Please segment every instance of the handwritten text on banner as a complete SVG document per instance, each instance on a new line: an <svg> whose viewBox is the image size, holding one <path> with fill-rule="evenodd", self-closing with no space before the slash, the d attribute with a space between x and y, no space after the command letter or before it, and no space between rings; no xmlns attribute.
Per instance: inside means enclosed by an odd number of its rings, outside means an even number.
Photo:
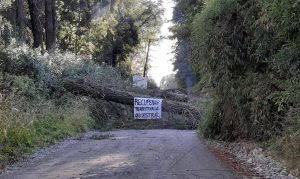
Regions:
<svg viewBox="0 0 300 179"><path fill-rule="evenodd" d="M137 119L161 119L162 101L162 99L141 98L140 98L136 97L135 99L134 97L134 118Z"/></svg>

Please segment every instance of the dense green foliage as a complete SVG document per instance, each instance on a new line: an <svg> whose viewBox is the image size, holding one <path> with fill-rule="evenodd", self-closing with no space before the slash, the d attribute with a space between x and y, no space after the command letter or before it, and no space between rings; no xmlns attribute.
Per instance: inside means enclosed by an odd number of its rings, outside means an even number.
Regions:
<svg viewBox="0 0 300 179"><path fill-rule="evenodd" d="M162 22L162 16L163 11L160 5L160 1L156 2L148 0L139 1L135 0L122 1L122 0L111 1L105 0L71 0L53 0L55 5L55 23L54 21L56 35L55 39L57 39L56 48L63 52L69 51L79 55L92 55L94 61L100 64L105 63L114 66L124 66L128 69L132 60L130 55L134 52L138 52L142 53L141 48L144 42L150 39L155 39ZM16 5L14 0L6 0L0 3L0 38L3 39L0 43L7 45L11 44L15 45L24 44L31 46L33 42L33 38L34 34L32 24L29 23L31 18L29 14L30 8L27 1L24 0L23 20L25 25L21 35L20 30L16 23L17 19L16 14ZM44 23L46 14L43 0L38 5L38 11L41 23ZM42 45L42 52L43 50L45 45ZM44 32L47 27L43 27Z"/></svg>
<svg viewBox="0 0 300 179"><path fill-rule="evenodd" d="M299 76L300 34L299 30L300 24L300 5L297 1L283 2L263 1L265 2L249 1L222 0L224 1L208 1L201 13L196 16L192 25L193 29L192 38L193 46L192 59L194 71L199 79L205 81L204 86L213 88L213 93L218 101L216 103L218 111L215 111L214 119L218 127L214 125L206 130L213 130L212 134L219 135L225 139L233 139L237 137L248 137L261 140L268 139L275 135L280 135L289 121L286 116L299 104Z"/></svg>
<svg viewBox="0 0 300 179"><path fill-rule="evenodd" d="M7 19L3 17L2 13L5 12L5 11L9 6L10 8L11 2L10 0L4 0L0 2L0 35L1 33L0 38L0 47L3 43L4 44L8 42L7 37L4 36L4 33L5 35L10 28L11 30L11 26Z"/></svg>
<svg viewBox="0 0 300 179"><path fill-rule="evenodd" d="M173 18L174 25L172 29L171 29L173 33L173 37L177 39L176 49L174 50L175 54L174 68L177 72L176 77L179 87L191 89L195 84L195 79L191 67L191 61L190 57L191 51L190 45L191 46L189 39L191 35L192 28L190 24L192 23L194 17L200 10L203 4L203 1L193 0L174 0L177 4L174 9Z"/></svg>
<svg viewBox="0 0 300 179"><path fill-rule="evenodd" d="M157 32L162 22L161 16L162 10L159 5L154 3L150 1L141 1L130 0L118 5L119 10L114 13L104 17L96 18L92 23L92 27L90 33L92 41L94 48L93 59L98 63L106 63L115 66L118 62L124 65L124 63L135 52L141 51L141 49L149 39L156 39ZM130 63L126 66L128 70L129 69L128 65L132 65Z"/></svg>
<svg viewBox="0 0 300 179"><path fill-rule="evenodd" d="M300 109L300 2L296 0L282 0L278 1L268 0L261 1L255 0L207 0L197 14L184 13L192 20L183 23L192 30L186 37L191 45L191 58L193 70L197 78L199 88L209 92L212 99L208 103L205 118L201 128L202 134L207 137L229 140L240 138L254 139L259 141L276 140L276 147L286 158L293 159L293 165L299 167Z"/></svg>

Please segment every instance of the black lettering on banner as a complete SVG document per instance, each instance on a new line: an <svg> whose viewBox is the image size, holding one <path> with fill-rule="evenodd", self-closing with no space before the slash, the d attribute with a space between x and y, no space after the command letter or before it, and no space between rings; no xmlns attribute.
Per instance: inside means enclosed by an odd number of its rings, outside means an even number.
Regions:
<svg viewBox="0 0 300 179"><path fill-rule="evenodd" d="M138 104L138 99L134 99L134 103L136 107Z"/></svg>
<svg viewBox="0 0 300 179"><path fill-rule="evenodd" d="M135 98L134 101L134 113L135 111L134 117L137 119L157 119L161 118L160 113L161 108L157 105L161 105L161 100L152 99L144 98Z"/></svg>

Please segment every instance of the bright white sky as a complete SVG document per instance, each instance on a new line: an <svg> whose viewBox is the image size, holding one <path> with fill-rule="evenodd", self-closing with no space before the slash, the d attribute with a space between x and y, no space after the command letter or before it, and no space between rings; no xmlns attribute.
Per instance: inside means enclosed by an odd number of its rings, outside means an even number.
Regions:
<svg viewBox="0 0 300 179"><path fill-rule="evenodd" d="M155 82L159 85L163 77L171 74L175 73L173 70L174 67L172 63L172 59L174 58L173 47L175 45L176 41L177 40L163 39L156 46L152 46L150 49L150 64L151 68L149 70L149 76L155 80ZM169 31L169 28L174 24L169 20L172 20L173 12L173 8L176 4L171 0L163 0L163 5L165 10L164 17L166 20L161 29L161 35L166 37L173 34Z"/></svg>

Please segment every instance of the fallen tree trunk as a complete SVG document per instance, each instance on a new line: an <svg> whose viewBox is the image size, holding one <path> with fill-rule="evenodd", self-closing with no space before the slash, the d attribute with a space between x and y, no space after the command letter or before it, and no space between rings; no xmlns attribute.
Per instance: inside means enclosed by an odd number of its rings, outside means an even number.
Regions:
<svg viewBox="0 0 300 179"><path fill-rule="evenodd" d="M180 93L173 92L177 90L176 89L172 90L166 90L148 89L143 89L133 88L135 89L131 89L131 92L139 94L143 94L154 97L159 98L160 98L173 101L184 102L188 102L189 98L188 95Z"/></svg>
<svg viewBox="0 0 300 179"><path fill-rule="evenodd" d="M167 90L165 91L163 91L161 95L162 98L163 96L163 98L172 100L182 102L188 102L188 95L181 94L177 94L169 91Z"/></svg>
<svg viewBox="0 0 300 179"><path fill-rule="evenodd" d="M81 79L65 79L64 82L64 87L69 91L76 95L80 95L87 96L98 99L109 101L126 105L130 105L133 106L134 104L134 96L130 93L101 86L98 85L90 81ZM163 100L162 106L162 110L165 112L176 114L182 114L191 117L196 118L200 118L200 112L195 108L185 103Z"/></svg>

